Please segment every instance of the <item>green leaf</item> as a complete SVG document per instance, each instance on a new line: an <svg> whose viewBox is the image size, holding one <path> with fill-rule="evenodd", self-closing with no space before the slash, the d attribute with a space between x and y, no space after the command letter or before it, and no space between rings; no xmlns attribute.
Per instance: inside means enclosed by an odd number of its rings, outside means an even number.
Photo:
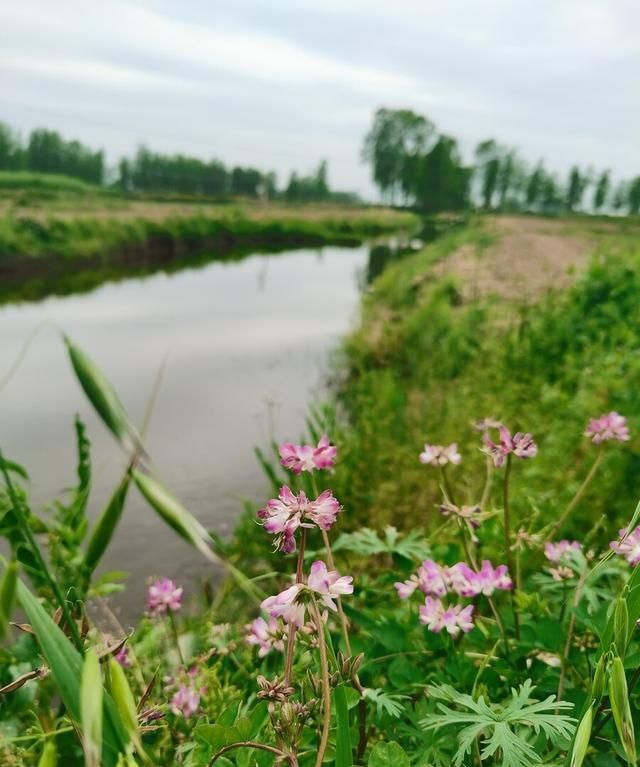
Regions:
<svg viewBox="0 0 640 767"><path fill-rule="evenodd" d="M85 563L92 573L99 563L111 540L123 512L131 477L128 471L95 524L88 545L85 557Z"/></svg>
<svg viewBox="0 0 640 767"><path fill-rule="evenodd" d="M65 334L63 337L68 350L70 360L78 381L97 413L116 438L124 445L133 442L136 446L141 443L136 430L131 423L124 408L111 384L98 367L87 354L71 341Z"/></svg>
<svg viewBox="0 0 640 767"><path fill-rule="evenodd" d="M167 524L202 553L206 558L213 562L218 561L209 544L210 538L206 530L198 520L194 517L156 480L150 476L134 469L132 474L137 487L148 502Z"/></svg>
<svg viewBox="0 0 640 767"><path fill-rule="evenodd" d="M90 648L86 653L82 670L81 687L81 720L86 767L100 767L100 757L102 749L103 699L103 686L99 660L94 649Z"/></svg>
<svg viewBox="0 0 640 767"><path fill-rule="evenodd" d="M51 676L71 717L78 723L82 721L81 692L81 681L83 664L82 657L36 599L19 579L17 585L18 600L32 627L51 672ZM105 693L103 700L103 732L102 763L103 767L116 767L120 753L125 753L129 739L120 722L112 699Z"/></svg>
<svg viewBox="0 0 640 767"><path fill-rule="evenodd" d="M352 760L352 752L348 706L344 685L340 684L333 690L336 720L336 744L335 767L351 767L353 763Z"/></svg>
<svg viewBox="0 0 640 767"><path fill-rule="evenodd" d="M0 582L0 643L6 635L12 615L15 602L18 568L17 562L13 559L7 567Z"/></svg>
<svg viewBox="0 0 640 767"><path fill-rule="evenodd" d="M388 742L380 742L375 745L371 752L368 762L368 767L410 767L410 761L408 756L402 747L394 741Z"/></svg>

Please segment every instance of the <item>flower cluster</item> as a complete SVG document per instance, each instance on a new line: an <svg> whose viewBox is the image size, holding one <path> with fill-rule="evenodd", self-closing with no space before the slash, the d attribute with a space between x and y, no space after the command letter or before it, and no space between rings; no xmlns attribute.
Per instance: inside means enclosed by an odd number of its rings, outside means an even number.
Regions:
<svg viewBox="0 0 640 767"><path fill-rule="evenodd" d="M320 470L333 468L337 453L337 448L331 444L327 435L323 435L315 448L309 445L297 445L287 442L282 444L279 449L281 464L295 474L299 474L304 471L311 472L317 469Z"/></svg>
<svg viewBox="0 0 640 767"><path fill-rule="evenodd" d="M556 543L550 542L546 542L544 548L545 555L550 562L559 563L564 560L566 561L571 552L577 552L582 550L582 544L577 541L570 541L565 539Z"/></svg>
<svg viewBox="0 0 640 767"><path fill-rule="evenodd" d="M589 437L593 443L598 444L611 440L628 441L630 437L626 419L617 412L613 411L598 418L591 419L588 424L585 432L585 436Z"/></svg>
<svg viewBox="0 0 640 767"><path fill-rule="evenodd" d="M450 567L442 566L427 558L410 579L404 582L397 582L395 586L401 599L407 599L417 588L427 596L443 597L451 591L466 598L482 594L490 597L495 590L511 590L512 584L506 565L500 565L494 568L490 561L484 560L479 571L475 571L464 562L460 562Z"/></svg>
<svg viewBox="0 0 640 767"><path fill-rule="evenodd" d="M287 623L292 623L299 628L304 627L306 612L306 605L310 598L318 597L321 604L333 611L337 609L334 599L340 596L353 593L352 576L340 576L337 571L328 571L325 563L319 560L314 562L311 566L307 584L297 583L276 595L267 598L261 604L262 609L274 618L280 617Z"/></svg>
<svg viewBox="0 0 640 767"><path fill-rule="evenodd" d="M182 672L177 679L170 677L164 680L169 683L165 689L170 690L175 690L170 700L170 708L173 714L183 716L186 720L199 712L201 699L207 692L207 686L200 684L198 679L200 672L198 668L192 667L186 673Z"/></svg>
<svg viewBox="0 0 640 767"><path fill-rule="evenodd" d="M272 649L284 653L286 633L282 621L274 617L270 616L268 621L261 617L256 618L252 623L247 626L246 640L248 644L258 646L259 648L258 656L261 658L266 656Z"/></svg>
<svg viewBox="0 0 640 767"><path fill-rule="evenodd" d="M181 609L183 588L178 586L171 579L164 577L155 581L148 589L147 604L149 612L153 615L162 615L169 611L176 612Z"/></svg>
<svg viewBox="0 0 640 767"><path fill-rule="evenodd" d="M443 466L449 463L456 465L461 462L461 456L457 449L457 443L452 443L447 446L433 445L425 444L423 452L419 456L420 463L437 466Z"/></svg>
<svg viewBox="0 0 640 767"><path fill-rule="evenodd" d="M491 457L496 467L500 467L504 465L508 456L512 454L521 459L531 458L537 456L538 448L531 434L527 433L518 432L512 435L508 428L502 424L496 424L491 427L485 428L483 436L484 452ZM499 433L499 442L494 442L489 435L489 428L497 428Z"/></svg>
<svg viewBox="0 0 640 767"><path fill-rule="evenodd" d="M473 615L474 609L473 605L463 606L459 604L446 607L441 600L427 596L424 605L420 607L420 622L433 632L438 633L444 629L454 638L461 632L468 633L473 629Z"/></svg>
<svg viewBox="0 0 640 767"><path fill-rule="evenodd" d="M483 560L480 570L476 571L462 561L450 567L441 565L428 558L410 579L404 582L397 582L395 586L401 599L406 599L419 589L425 596L425 603L420 609L420 621L432 631L439 632L444 629L453 636L457 636L461 631L466 633L473 628L473 606L464 606L460 604L446 605L441 599L451 593L466 598L482 595L490 596L497 590L511 590L512 582L505 565L493 566L489 560Z"/></svg>
<svg viewBox="0 0 640 767"><path fill-rule="evenodd" d="M278 498L269 500L264 508L260 509L257 513L258 518L262 520L264 528L268 533L276 535L275 543L276 549L286 553L292 553L296 548L295 534L300 527L309 527L315 525L324 530L329 530L335 522L341 508L339 502L333 496L331 490L325 490L313 501L309 500L303 490L297 496L286 486L282 486Z"/></svg>
<svg viewBox="0 0 640 767"><path fill-rule="evenodd" d="M625 528L619 530L619 540L610 542L610 548L617 554L624 557L631 566L635 566L640 563L640 525L630 532Z"/></svg>

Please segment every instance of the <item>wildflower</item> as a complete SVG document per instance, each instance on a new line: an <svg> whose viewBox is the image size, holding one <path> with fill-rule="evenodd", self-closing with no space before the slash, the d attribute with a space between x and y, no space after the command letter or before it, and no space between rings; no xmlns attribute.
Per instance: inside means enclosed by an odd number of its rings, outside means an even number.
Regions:
<svg viewBox="0 0 640 767"><path fill-rule="evenodd" d="M598 444L607 441L615 439L619 441L627 441L630 437L626 418L614 411L603 415L599 418L590 420L585 432L585 436L591 438L593 443Z"/></svg>
<svg viewBox="0 0 640 767"><path fill-rule="evenodd" d="M619 529L620 540L610 542L610 548L617 554L624 557L632 567L640 563L640 526L635 528L632 532L627 535L627 529Z"/></svg>
<svg viewBox="0 0 640 767"><path fill-rule="evenodd" d="M266 598L261 604L261 608L273 618L281 617L287 623L292 623L301 629L305 621L305 607L304 603L297 601L303 584L295 584L274 596Z"/></svg>
<svg viewBox="0 0 640 767"><path fill-rule="evenodd" d="M295 534L299 527L314 524L324 530L328 530L335 522L341 507L338 501L333 496L331 490L326 490L314 501L310 501L302 490L297 496L286 486L282 486L278 498L269 500L264 508L258 510L257 515L263 522L264 529L269 533L276 535L275 543L276 549L286 553L292 553L296 548Z"/></svg>
<svg viewBox="0 0 640 767"><path fill-rule="evenodd" d="M502 424L497 420L491 417L487 417L478 421L473 424L473 428L477 431L481 432L485 432L492 428L499 428Z"/></svg>
<svg viewBox="0 0 640 767"><path fill-rule="evenodd" d="M281 622L274 617L270 617L268 623L263 617L258 617L252 623L247 626L247 630L246 640L248 644L255 645L260 648L258 654L259 657L264 657L273 649L283 653L285 648L283 627Z"/></svg>
<svg viewBox="0 0 640 767"><path fill-rule="evenodd" d="M548 560L554 563L559 563L574 551L577 552L582 550L582 544L577 541L569 541L565 539L556 543L548 542L545 543L544 552Z"/></svg>
<svg viewBox="0 0 640 767"><path fill-rule="evenodd" d="M297 583L280 593L264 600L261 604L262 609L274 618L280 617L287 623L294 623L300 630L305 625L306 603L313 594L320 596L320 602L333 611L337 610L334 599L342 595L353 593L352 576L340 576L337 571L328 571L324 562L317 560L311 566L307 585Z"/></svg>
<svg viewBox="0 0 640 767"><path fill-rule="evenodd" d="M419 456L420 463L438 466L443 466L449 463L456 465L461 462L461 456L457 449L457 443L452 443L446 447L438 445L433 445L425 444L423 452Z"/></svg>
<svg viewBox="0 0 640 767"><path fill-rule="evenodd" d="M450 502L445 502L439 505L440 512L446 517L456 517L472 528L477 529L482 521L485 517L482 513L479 505L464 505L459 507Z"/></svg>
<svg viewBox="0 0 640 767"><path fill-rule="evenodd" d="M148 590L147 602L149 611L153 614L158 615L162 615L168 611L175 612L181 608L181 604L183 588L177 586L170 578L160 578L151 585Z"/></svg>
<svg viewBox="0 0 640 767"><path fill-rule="evenodd" d="M460 563L449 569L449 576L452 589L462 596L469 597L480 595L491 596L495 590L511 590L513 585L506 565L498 565L495 569L490 561L484 560L478 573L472 569L465 563Z"/></svg>
<svg viewBox="0 0 640 767"><path fill-rule="evenodd" d="M423 561L416 574L412 575L410 579L404 582L397 582L395 586L401 599L405 599L411 596L418 587L425 595L429 595L441 597L447 593L447 587L449 580L447 568L442 567L432 560L428 559Z"/></svg>
<svg viewBox="0 0 640 767"><path fill-rule="evenodd" d="M333 600L341 595L353 594L352 576L340 576L337 571L328 571L324 562L317 560L311 566L308 581L308 587L313 591L321 596L320 602L331 610L336 611L337 608Z"/></svg>
<svg viewBox="0 0 640 767"><path fill-rule="evenodd" d="M445 606L440 599L427 596L424 604L420 609L420 622L433 632L438 633L444 629L453 637L457 637L461 631L466 633L472 630L474 605L463 606L459 604L455 605Z"/></svg>
<svg viewBox="0 0 640 767"><path fill-rule="evenodd" d="M200 692L184 684L180 684L178 689L171 699L170 706L173 713L177 715L182 715L185 719L190 717L197 712L200 704Z"/></svg>
<svg viewBox="0 0 640 767"><path fill-rule="evenodd" d="M329 469L333 468L338 449L330 444L328 436L323 434L316 448L309 445L297 445L287 442L282 444L279 449L281 464L295 474L299 474L303 471L311 472L317 469Z"/></svg>
<svg viewBox="0 0 640 767"><path fill-rule="evenodd" d="M558 567L553 567L549 568L549 573L555 581L560 582L571 579L575 576L574 572L570 568L563 565L559 565Z"/></svg>
<svg viewBox="0 0 640 767"><path fill-rule="evenodd" d="M114 655L115 660L124 668L130 668L132 664L129 655L129 648L124 644L121 649Z"/></svg>
<svg viewBox="0 0 640 767"><path fill-rule="evenodd" d="M318 497L307 509L306 516L322 530L329 530L336 521L337 515L341 508L339 502L333 496L331 490L327 489L321 493Z"/></svg>
<svg viewBox="0 0 640 767"><path fill-rule="evenodd" d="M513 454L517 457L523 459L534 457L537 455L538 448L532 436L528 433L517 432L513 436L505 425L501 424L498 428L499 434L499 443L494 443L489 436L487 431L484 432L483 440L485 447L484 452L492 458L495 466L499 467L503 466L509 454Z"/></svg>

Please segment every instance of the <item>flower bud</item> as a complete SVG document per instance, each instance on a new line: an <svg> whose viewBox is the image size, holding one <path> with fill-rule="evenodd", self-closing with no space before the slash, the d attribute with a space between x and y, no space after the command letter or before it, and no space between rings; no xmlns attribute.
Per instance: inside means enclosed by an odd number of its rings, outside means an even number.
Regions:
<svg viewBox="0 0 640 767"><path fill-rule="evenodd" d="M591 735L593 720L593 706L591 704L581 719L576 731L570 763L570 767L581 767L585 758L589 744Z"/></svg>
<svg viewBox="0 0 640 767"><path fill-rule="evenodd" d="M614 639L618 655L623 659L625 654L629 635L629 619L627 603L625 598L619 598L616 603L614 615Z"/></svg>
<svg viewBox="0 0 640 767"><path fill-rule="evenodd" d="M631 764L636 764L636 755L634 725L631 716L627 683L623 664L621 659L617 655L611 662L609 680L609 692L611 708L616 728L626 755Z"/></svg>
<svg viewBox="0 0 640 767"><path fill-rule="evenodd" d="M330 678L330 683L331 687L335 687L340 683L341 679L340 674L339 672L335 672Z"/></svg>
<svg viewBox="0 0 640 767"><path fill-rule="evenodd" d="M350 676L352 677L356 676L362 665L364 658L364 653L360 653L352 660L351 665L351 672Z"/></svg>
<svg viewBox="0 0 640 767"><path fill-rule="evenodd" d="M591 692L592 698L597 701L600 700L604 692L606 677L606 655L602 654L596 666L593 678Z"/></svg>
<svg viewBox="0 0 640 767"><path fill-rule="evenodd" d="M295 712L294 707L291 702L287 701L288 702L283 703L280 710L280 723L284 729L288 729L293 723L295 719Z"/></svg>

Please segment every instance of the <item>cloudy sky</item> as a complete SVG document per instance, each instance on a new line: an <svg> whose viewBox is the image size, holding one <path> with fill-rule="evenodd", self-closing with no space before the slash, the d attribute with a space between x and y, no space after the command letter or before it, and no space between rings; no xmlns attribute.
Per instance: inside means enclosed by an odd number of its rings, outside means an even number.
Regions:
<svg viewBox="0 0 640 767"><path fill-rule="evenodd" d="M282 183L293 168L310 172L321 158L328 158L332 184L370 195L369 172L358 160L362 140L377 106L407 107L428 115L441 130L457 137L468 156L477 141L492 136L517 147L532 162L542 157L562 172L573 162L611 168L618 177L640 174L640 4L633 0L269 0L7 0L0 4L0 119L25 132L42 125L105 149L113 162L142 142L157 150L187 153L276 170Z"/></svg>

